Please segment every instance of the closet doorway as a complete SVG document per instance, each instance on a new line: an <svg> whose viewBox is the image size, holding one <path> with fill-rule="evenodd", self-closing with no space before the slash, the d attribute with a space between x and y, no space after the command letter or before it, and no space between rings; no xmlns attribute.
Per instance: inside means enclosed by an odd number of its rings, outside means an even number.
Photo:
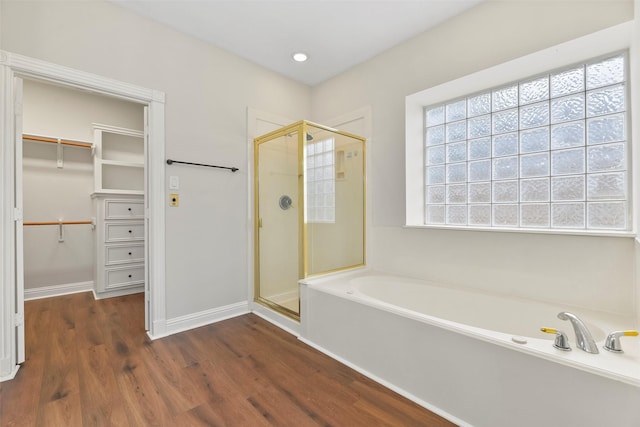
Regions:
<svg viewBox="0 0 640 427"><path fill-rule="evenodd" d="M45 82L67 88L130 102L143 106L147 112L145 116L144 192L145 264L145 325L148 335L153 339L166 335L166 296L164 267L165 251L165 215L164 196L165 162L164 154L165 146L165 96L164 92L143 87L17 54L0 50L0 115L0 144L3 148L0 152L1 175L0 200L0 235L2 243L0 254L0 310L3 314L0 319L0 381L13 378L24 359L24 328L23 219L22 185L23 111L23 79Z"/></svg>
<svg viewBox="0 0 640 427"><path fill-rule="evenodd" d="M22 175L23 191L24 275L25 299L29 299L84 290L93 290L99 298L135 291L143 291L144 273L139 271L144 265L144 107L138 104L25 79L23 87L23 160ZM100 271L106 271L109 277L94 276ZM96 243L117 244L105 247Z"/></svg>
<svg viewBox="0 0 640 427"><path fill-rule="evenodd" d="M89 291L98 299L145 292L146 263L145 236L145 123L146 107L142 104L25 78L22 83L22 127L21 157L16 156L16 200L21 201L23 215L22 242L24 293L25 300Z"/></svg>

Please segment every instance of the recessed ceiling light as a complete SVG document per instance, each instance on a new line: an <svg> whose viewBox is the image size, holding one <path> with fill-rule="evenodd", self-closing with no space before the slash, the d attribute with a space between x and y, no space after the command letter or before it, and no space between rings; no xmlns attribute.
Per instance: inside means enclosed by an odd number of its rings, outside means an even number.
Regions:
<svg viewBox="0 0 640 427"><path fill-rule="evenodd" d="M292 54L292 58L297 62L303 62L307 60L308 58L308 57L305 53L299 52Z"/></svg>

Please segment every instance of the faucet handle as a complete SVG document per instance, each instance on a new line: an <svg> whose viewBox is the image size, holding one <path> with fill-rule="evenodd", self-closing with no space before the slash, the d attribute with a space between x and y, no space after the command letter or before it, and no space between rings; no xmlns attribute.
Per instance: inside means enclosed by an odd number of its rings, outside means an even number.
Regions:
<svg viewBox="0 0 640 427"><path fill-rule="evenodd" d="M545 333L555 334L555 338L553 346L557 349L563 351L571 351L569 344L567 335L563 332L559 330L552 328L546 328L544 327L539 330Z"/></svg>
<svg viewBox="0 0 640 427"><path fill-rule="evenodd" d="M607 337L605 341L604 349L612 352L619 353L623 353L620 341L620 337L625 336L638 336L640 332L633 330L629 330L627 331L617 331L610 333Z"/></svg>

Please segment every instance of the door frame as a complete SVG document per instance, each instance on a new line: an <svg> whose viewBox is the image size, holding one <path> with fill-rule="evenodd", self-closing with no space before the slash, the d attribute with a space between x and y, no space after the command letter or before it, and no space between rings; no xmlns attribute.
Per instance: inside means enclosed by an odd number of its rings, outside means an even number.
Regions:
<svg viewBox="0 0 640 427"><path fill-rule="evenodd" d="M124 82L17 54L0 50L0 247L0 381L13 378L19 368L17 364L18 346L15 324L21 321L16 315L18 302L16 278L16 246L15 221L21 220L14 210L16 200L15 183L15 130L14 120L17 106L19 110L22 105L14 105L14 77L26 78L51 83L65 87L79 89L140 104L148 108L148 149L145 160L147 183L145 190L148 206L145 216L149 228L148 241L148 278L145 285L149 305L144 307L149 324L148 334L152 339L166 334L166 297L164 264L165 256L165 212L164 208L165 156L164 112L165 96L164 92L146 88Z"/></svg>

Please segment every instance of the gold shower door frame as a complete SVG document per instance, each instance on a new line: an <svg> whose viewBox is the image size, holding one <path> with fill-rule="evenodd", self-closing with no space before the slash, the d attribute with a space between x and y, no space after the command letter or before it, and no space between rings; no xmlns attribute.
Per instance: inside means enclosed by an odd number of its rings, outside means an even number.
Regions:
<svg viewBox="0 0 640 427"><path fill-rule="evenodd" d="M322 274L347 270L364 266L366 262L366 138L304 120L302 120L261 136L254 139L254 301L266 306L275 311L295 320L299 321L300 317L299 302L298 298L298 313L263 297L260 292L260 228L262 227L260 213L260 189L259 170L260 162L259 149L261 144L296 132L298 139L297 146L298 232L298 280ZM362 263L343 267L317 273L309 274L309 247L307 231L307 225L305 221L305 152L304 147L309 126L358 140L362 142L363 191L362 198L363 202L362 235Z"/></svg>

